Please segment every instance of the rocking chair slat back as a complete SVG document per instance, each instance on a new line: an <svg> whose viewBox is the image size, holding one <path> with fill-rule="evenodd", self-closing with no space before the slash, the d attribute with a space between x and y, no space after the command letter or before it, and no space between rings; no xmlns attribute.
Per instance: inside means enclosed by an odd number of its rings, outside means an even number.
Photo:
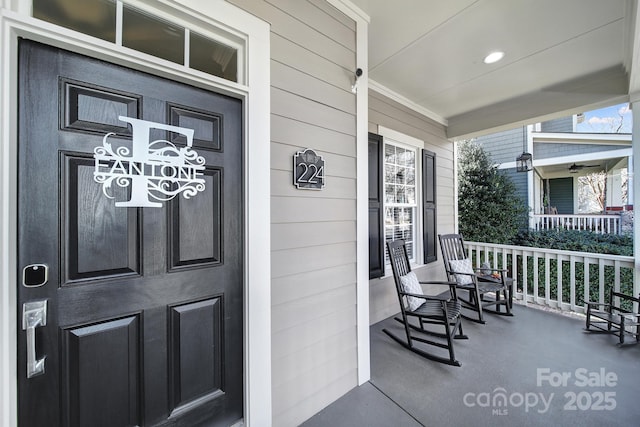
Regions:
<svg viewBox="0 0 640 427"><path fill-rule="evenodd" d="M488 268L489 272L484 272L486 276L474 274L474 272L465 272L452 268L453 261L459 261L467 259L468 255L465 249L463 237L459 234L438 235L442 254L444 267L448 280L459 282L458 289L468 292L468 299L460 296L463 307L475 311L477 318L469 319L484 324L483 312L486 306L494 308L485 310L499 314L511 316L513 279L506 277L506 271ZM493 298L485 299L488 295L493 295ZM470 260L466 262L472 269ZM503 305L506 311L500 311ZM496 276L490 275L495 272Z"/></svg>

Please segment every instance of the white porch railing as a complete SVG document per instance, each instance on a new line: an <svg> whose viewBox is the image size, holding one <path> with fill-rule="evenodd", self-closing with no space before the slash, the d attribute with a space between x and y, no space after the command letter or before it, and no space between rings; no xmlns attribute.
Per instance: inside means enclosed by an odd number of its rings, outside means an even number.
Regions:
<svg viewBox="0 0 640 427"><path fill-rule="evenodd" d="M598 215L576 214L533 214L533 229L538 230L559 229L584 230L593 231L602 234L620 234L620 215Z"/></svg>
<svg viewBox="0 0 640 427"><path fill-rule="evenodd" d="M640 291L640 284L633 284L634 257L537 248L473 242L465 242L469 256L476 267L487 260L493 268L507 268L509 277L514 277L514 298L522 301L526 304L535 304L583 314L586 310L584 304L584 300L605 302L605 289L609 286L613 286L614 290L637 296Z"/></svg>

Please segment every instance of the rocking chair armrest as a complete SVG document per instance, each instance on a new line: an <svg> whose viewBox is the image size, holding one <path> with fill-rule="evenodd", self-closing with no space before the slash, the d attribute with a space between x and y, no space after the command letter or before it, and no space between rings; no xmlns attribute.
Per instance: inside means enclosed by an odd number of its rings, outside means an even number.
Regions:
<svg viewBox="0 0 640 427"><path fill-rule="evenodd" d="M493 274L499 274L498 278L499 277L501 277L507 273L508 273L508 269L490 268L474 267L473 269L475 270L478 277L482 277L493 276ZM489 273L484 273L487 272Z"/></svg>
<svg viewBox="0 0 640 427"><path fill-rule="evenodd" d="M450 270L450 274L457 275L465 275L475 277L479 276L475 273L457 272L452 270L451 272Z"/></svg>
<svg viewBox="0 0 640 427"><path fill-rule="evenodd" d="M412 293L401 292L399 293L403 296L407 296L425 299L426 300L448 301L452 298L450 296L445 294L435 295L414 294Z"/></svg>
<svg viewBox="0 0 640 427"><path fill-rule="evenodd" d="M457 299L457 294L456 290L457 286L457 282L453 281L421 281L418 283L423 284L430 285L447 286L449 287L450 297L454 298L452 299ZM445 301L448 301L452 298L450 298Z"/></svg>
<svg viewBox="0 0 640 427"><path fill-rule="evenodd" d="M586 304L589 306L609 306L612 304L606 303L595 302L589 301L585 301L585 305Z"/></svg>
<svg viewBox="0 0 640 427"><path fill-rule="evenodd" d="M493 271L496 272L508 272L508 269L495 268L487 267L489 268L477 267L472 268L477 271L480 270L484 271L487 270Z"/></svg>
<svg viewBox="0 0 640 427"><path fill-rule="evenodd" d="M446 285L450 286L452 285L454 286L458 284L454 281L419 281L420 284L425 284L442 285Z"/></svg>

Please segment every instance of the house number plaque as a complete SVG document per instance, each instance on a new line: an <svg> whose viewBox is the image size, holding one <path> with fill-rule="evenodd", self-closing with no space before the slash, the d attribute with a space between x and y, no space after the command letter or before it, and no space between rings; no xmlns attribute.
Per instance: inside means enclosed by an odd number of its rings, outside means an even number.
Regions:
<svg viewBox="0 0 640 427"><path fill-rule="evenodd" d="M314 150L310 149L306 149L296 153L293 158L294 162L294 184L298 189L321 190L324 186L325 182L324 171L324 161L322 157L316 154Z"/></svg>

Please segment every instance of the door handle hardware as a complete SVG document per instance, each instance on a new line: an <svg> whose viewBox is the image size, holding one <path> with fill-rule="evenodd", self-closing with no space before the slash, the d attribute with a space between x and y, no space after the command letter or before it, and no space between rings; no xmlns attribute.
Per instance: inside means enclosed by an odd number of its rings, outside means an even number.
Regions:
<svg viewBox="0 0 640 427"><path fill-rule="evenodd" d="M47 321L47 300L27 302L23 303L23 330L26 330L27 346L27 378L32 378L45 372L45 356L40 359L36 359L36 339L35 329L40 326L45 326Z"/></svg>

